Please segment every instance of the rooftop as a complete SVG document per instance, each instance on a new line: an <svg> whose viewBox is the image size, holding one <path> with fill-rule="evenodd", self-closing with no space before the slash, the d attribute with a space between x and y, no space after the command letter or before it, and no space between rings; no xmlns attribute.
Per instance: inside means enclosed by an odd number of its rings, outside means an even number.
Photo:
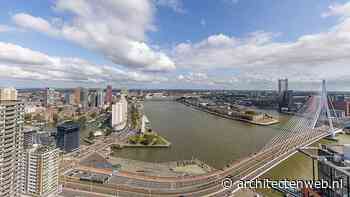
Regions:
<svg viewBox="0 0 350 197"><path fill-rule="evenodd" d="M58 126L57 127L57 128L72 129L76 128L80 128L80 125L78 123L70 121L71 122L66 122L61 124Z"/></svg>

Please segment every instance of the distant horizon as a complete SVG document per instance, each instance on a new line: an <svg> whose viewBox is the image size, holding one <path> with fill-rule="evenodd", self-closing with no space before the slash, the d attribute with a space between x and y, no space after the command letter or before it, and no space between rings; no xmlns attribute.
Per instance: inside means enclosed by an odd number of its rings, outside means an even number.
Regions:
<svg viewBox="0 0 350 197"><path fill-rule="evenodd" d="M149 91L163 91L161 90L168 91L251 91L264 92L268 91L277 92L279 91L276 89L263 89L259 90L255 89L208 89L200 88L194 89L186 88L188 89L184 89L168 88L170 89L164 88L132 88L128 89L127 87L127 90L134 91L142 90ZM94 90L99 89L103 89L103 90L107 89L102 87L100 88L95 88L76 86L78 87L39 87L23 88L19 88L13 87L19 90L45 90L45 88L52 88L56 90L73 90L76 88L85 88ZM321 90L303 90L293 89L289 89L289 90L297 92L318 92ZM349 92L350 94L350 90L328 90L328 92ZM124 89L122 88L113 88L113 91L117 90L119 91ZM5 88L7 87L3 87L1 88Z"/></svg>
<svg viewBox="0 0 350 197"><path fill-rule="evenodd" d="M280 78L289 78L292 89L309 90L318 89L318 81L325 79L330 82L329 90L350 90L350 55L348 51L350 44L349 28L350 16L350 0L307 1L303 0L268 1L242 0L195 1L175 0L151 0L121 1L115 0L98 2L100 6L95 6L96 1L71 1L67 0L39 1L29 0L24 4L13 1L4 2L0 9L0 85L20 87L55 87L98 86L109 83L117 87L123 87L149 89L258 89L273 90L276 86L276 81Z"/></svg>

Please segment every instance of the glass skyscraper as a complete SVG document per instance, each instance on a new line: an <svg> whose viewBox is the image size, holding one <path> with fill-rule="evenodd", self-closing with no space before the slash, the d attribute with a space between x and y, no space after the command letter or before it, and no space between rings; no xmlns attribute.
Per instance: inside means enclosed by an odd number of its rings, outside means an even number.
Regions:
<svg viewBox="0 0 350 197"><path fill-rule="evenodd" d="M78 150L79 150L80 144L80 128L79 124L71 122L67 122L62 124L57 127L57 140L56 138L57 147L58 147L63 151L67 153L68 152L72 152Z"/></svg>

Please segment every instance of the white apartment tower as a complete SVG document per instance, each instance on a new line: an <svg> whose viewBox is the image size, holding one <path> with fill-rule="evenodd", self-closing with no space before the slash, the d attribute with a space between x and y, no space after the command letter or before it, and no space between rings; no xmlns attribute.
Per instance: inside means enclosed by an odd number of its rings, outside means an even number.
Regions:
<svg viewBox="0 0 350 197"><path fill-rule="evenodd" d="M114 104L112 106L112 127L116 130L121 130L125 128L127 123L127 118L128 114L127 109L128 111L128 104L126 99L124 95L122 93L120 100Z"/></svg>
<svg viewBox="0 0 350 197"><path fill-rule="evenodd" d="M17 100L17 90L13 88L1 88L0 91L0 101L13 101Z"/></svg>
<svg viewBox="0 0 350 197"><path fill-rule="evenodd" d="M17 99L17 91L12 88L8 88L4 89L0 89L0 196L19 196L22 189L22 175L24 171L22 160L23 158L23 135L24 113L24 104L16 101Z"/></svg>
<svg viewBox="0 0 350 197"><path fill-rule="evenodd" d="M59 149L48 146L45 146L36 144L28 150L27 148L24 158L25 173L23 175L23 183L24 181L23 193L28 195L35 196L54 196L58 191L59 169Z"/></svg>

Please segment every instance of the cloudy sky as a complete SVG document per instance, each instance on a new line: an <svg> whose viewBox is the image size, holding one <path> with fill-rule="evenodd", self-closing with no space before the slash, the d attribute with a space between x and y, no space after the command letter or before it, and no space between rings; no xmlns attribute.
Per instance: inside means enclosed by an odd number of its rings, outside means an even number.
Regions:
<svg viewBox="0 0 350 197"><path fill-rule="evenodd" d="M266 89L276 89L278 78L288 78L293 89L305 90L318 88L321 79L326 79L331 90L350 90L350 1L318 0L165 0L49 0L45 1L31 0L4 0L0 8L0 86L31 87L73 87L77 86L102 87L111 84L115 87L144 88Z"/></svg>

